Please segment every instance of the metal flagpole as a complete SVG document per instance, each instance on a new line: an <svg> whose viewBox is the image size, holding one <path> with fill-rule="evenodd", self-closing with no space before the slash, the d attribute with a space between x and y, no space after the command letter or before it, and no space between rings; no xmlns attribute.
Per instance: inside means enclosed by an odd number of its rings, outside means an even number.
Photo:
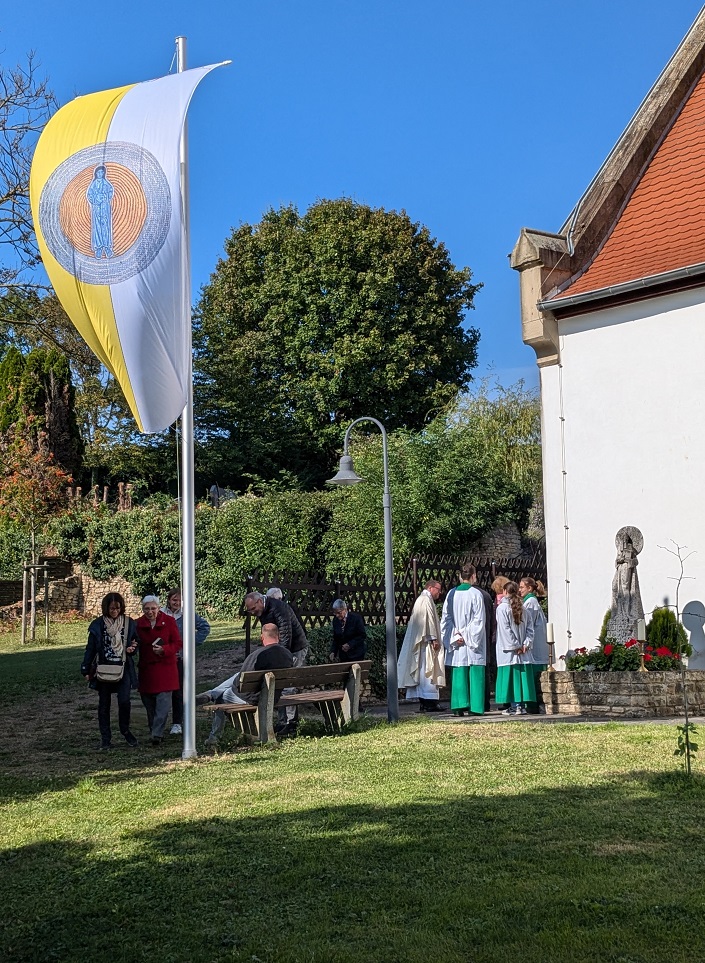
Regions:
<svg viewBox="0 0 705 963"><path fill-rule="evenodd" d="M197 757L195 745L195 505L192 345L191 325L189 322L187 334L188 361L187 370L187 401L181 417L182 443L182 454L181 505L183 534L182 551L183 675L183 740L182 759ZM187 125L185 120L180 143L180 172L184 230L186 239L182 281L190 314L191 294L189 202L188 181ZM186 71L186 38L180 35L176 39L177 65L178 72Z"/></svg>

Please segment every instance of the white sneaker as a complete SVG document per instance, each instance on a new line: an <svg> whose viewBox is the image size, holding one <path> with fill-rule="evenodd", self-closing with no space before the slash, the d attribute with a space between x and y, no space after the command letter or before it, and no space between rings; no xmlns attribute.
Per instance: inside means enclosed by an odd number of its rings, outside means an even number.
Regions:
<svg viewBox="0 0 705 963"><path fill-rule="evenodd" d="M179 724L173 724L170 730L170 734L175 735L181 735L182 733L182 726Z"/></svg>
<svg viewBox="0 0 705 963"><path fill-rule="evenodd" d="M517 714L524 715L528 714L527 713L527 709L523 706L518 706L516 712L517 710Z"/></svg>
<svg viewBox="0 0 705 963"><path fill-rule="evenodd" d="M510 707L503 710L502 710L501 714L505 716L511 716L515 714L516 714L514 709Z"/></svg>

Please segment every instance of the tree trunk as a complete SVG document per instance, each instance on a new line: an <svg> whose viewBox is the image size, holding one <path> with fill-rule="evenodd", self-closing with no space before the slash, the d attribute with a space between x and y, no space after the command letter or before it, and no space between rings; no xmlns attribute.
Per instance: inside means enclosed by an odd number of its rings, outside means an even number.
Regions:
<svg viewBox="0 0 705 963"><path fill-rule="evenodd" d="M34 642L36 635L36 600L37 578L37 572L36 535L34 529L31 534L32 569L31 570L30 613L30 640Z"/></svg>

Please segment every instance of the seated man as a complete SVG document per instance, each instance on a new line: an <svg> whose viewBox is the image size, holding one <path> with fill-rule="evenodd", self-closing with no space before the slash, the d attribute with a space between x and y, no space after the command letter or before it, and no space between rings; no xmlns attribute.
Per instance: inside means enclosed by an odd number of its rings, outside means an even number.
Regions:
<svg viewBox="0 0 705 963"><path fill-rule="evenodd" d="M332 606L334 617L332 621L333 635L333 646L330 654L331 662L335 657L341 662L355 662L365 658L366 650L366 630L362 616L349 610L346 602L341 599L336 599Z"/></svg>
<svg viewBox="0 0 705 963"><path fill-rule="evenodd" d="M268 622L261 627L261 645L255 649L247 656L238 672L215 688L200 694L196 697L196 705L204 705L209 703L232 704L256 704L259 693L254 693L244 699L236 693L241 672L293 667L293 658L291 652L279 643L279 631L277 625ZM225 712L215 711L211 731L206 741L206 745L216 745L225 723Z"/></svg>

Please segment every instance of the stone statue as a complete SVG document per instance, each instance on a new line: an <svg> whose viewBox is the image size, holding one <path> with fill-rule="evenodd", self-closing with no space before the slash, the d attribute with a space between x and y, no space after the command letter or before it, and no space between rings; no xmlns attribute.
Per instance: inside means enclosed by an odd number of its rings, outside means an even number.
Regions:
<svg viewBox="0 0 705 963"><path fill-rule="evenodd" d="M643 548L643 535L635 526L625 526L618 531L615 540L617 551L612 588L611 614L606 633L608 638L612 638L618 643L623 643L636 636L637 620L645 618L640 592L637 570L638 561L637 556Z"/></svg>

